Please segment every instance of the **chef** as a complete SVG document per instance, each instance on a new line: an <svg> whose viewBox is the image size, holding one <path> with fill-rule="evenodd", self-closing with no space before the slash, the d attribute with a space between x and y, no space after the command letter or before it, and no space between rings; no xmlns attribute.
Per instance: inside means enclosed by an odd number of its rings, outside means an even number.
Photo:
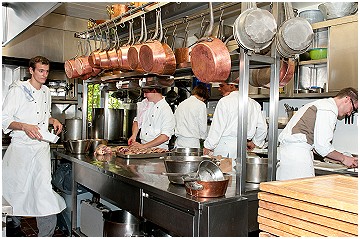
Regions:
<svg viewBox="0 0 360 239"><path fill-rule="evenodd" d="M137 104L137 117L134 119L132 129L132 135L128 141L128 145L135 148L142 149L154 147L160 147L158 148L168 149L169 140L174 133L175 123L175 119L172 111L161 92L161 88L145 88L143 90L145 99ZM140 130L140 135L141 143L136 142L136 137Z"/></svg>
<svg viewBox="0 0 360 239"><path fill-rule="evenodd" d="M209 93L207 87L201 84L193 88L191 96L180 103L175 111L175 119L176 123L175 132L176 139L175 143L175 147L180 148L200 148L200 139L205 139L207 131L207 113L205 101L209 98Z"/></svg>
<svg viewBox="0 0 360 239"><path fill-rule="evenodd" d="M49 60L42 56L38 56L30 59L30 64L29 71L31 75L31 79L27 81L17 81L11 85L8 93L3 103L2 112L2 126L4 133L9 133L12 138L11 142L3 157L2 170L2 178L3 196L10 204L13 208L13 215L36 217L37 222L37 226L39 230L38 236L52 236L54 232L57 220L57 214L61 212L66 206L64 199L59 195L53 191L51 183L51 171L50 148L49 143L42 140L42 136L40 131L48 131L49 123L52 124L58 135L62 130L62 124L56 119L51 117L51 97L49 89L43 85L46 81L49 71Z"/></svg>
<svg viewBox="0 0 360 239"><path fill-rule="evenodd" d="M352 168L358 166L358 158L347 156L335 150L332 144L334 132L338 118L341 119L352 114L357 111L358 103L358 91L353 88L344 88L334 98L320 99L305 105L296 112L279 136L278 164L276 176L277 180L283 180L315 176L313 161L313 151L324 157L339 161L348 167Z"/></svg>
<svg viewBox="0 0 360 239"><path fill-rule="evenodd" d="M207 137L204 143L203 153L206 155L222 155L220 156L236 159L238 142L237 138L238 130L238 117L239 91L235 90L220 99L215 109L211 126ZM267 134L267 126L266 121L261 111L261 105L254 100L248 97L248 115L247 138L248 141L252 141L256 146L261 147L264 145ZM233 159L233 166L235 165L235 161Z"/></svg>

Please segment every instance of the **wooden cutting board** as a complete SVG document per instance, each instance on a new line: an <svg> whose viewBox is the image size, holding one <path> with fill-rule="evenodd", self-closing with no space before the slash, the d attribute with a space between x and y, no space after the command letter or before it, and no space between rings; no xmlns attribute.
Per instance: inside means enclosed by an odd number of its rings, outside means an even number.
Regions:
<svg viewBox="0 0 360 239"><path fill-rule="evenodd" d="M260 190L271 193L320 205L357 214L358 212L358 178L336 174L334 175L328 175L289 180L266 182L260 183Z"/></svg>

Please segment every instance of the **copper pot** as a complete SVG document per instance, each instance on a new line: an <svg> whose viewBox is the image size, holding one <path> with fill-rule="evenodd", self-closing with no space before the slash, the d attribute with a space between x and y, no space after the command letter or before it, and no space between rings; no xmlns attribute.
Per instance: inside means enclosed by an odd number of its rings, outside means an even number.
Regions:
<svg viewBox="0 0 360 239"><path fill-rule="evenodd" d="M94 68L99 68L100 66L100 57L99 53L101 52L100 49L92 52L91 53L88 58L89 58L88 61L90 65Z"/></svg>
<svg viewBox="0 0 360 239"><path fill-rule="evenodd" d="M129 49L134 42L133 33L133 22L131 21L129 21L129 39L127 43L123 46L119 48L119 51L122 53L117 55L121 55L121 65L120 69L123 70L131 70L131 69L128 58L128 53Z"/></svg>
<svg viewBox="0 0 360 239"><path fill-rule="evenodd" d="M152 40L143 44L140 49L139 56L141 66L145 71L161 75L170 75L174 73L176 69L176 61L175 56L173 52L169 46L165 43L160 43L163 36L161 21L161 15L160 11L157 11L157 17L156 19L157 25L156 33ZM153 39L157 37L159 28L160 30L160 35L158 40Z"/></svg>
<svg viewBox="0 0 360 239"><path fill-rule="evenodd" d="M258 87L263 87L270 88L270 82L271 70L270 66L265 68L257 69L252 70L250 80L249 82L251 86ZM281 60L280 64L279 81L279 87L283 87L289 83L289 82L293 77L295 69L295 61L291 58L287 60Z"/></svg>
<svg viewBox="0 0 360 239"><path fill-rule="evenodd" d="M204 38L200 39L196 45L193 48L190 55L191 65L194 75L201 81L206 83L211 82L218 82L225 81L229 77L231 68L231 62L230 55L226 46L222 41L216 38L210 37L213 29L213 19L212 4L213 3L209 2L210 14L210 25L208 30Z"/></svg>
<svg viewBox="0 0 360 239"><path fill-rule="evenodd" d="M88 60L88 56L83 56L81 57L77 57L75 60L75 66L76 70L80 75L84 75L92 72L92 68Z"/></svg>
<svg viewBox="0 0 360 239"><path fill-rule="evenodd" d="M70 79L79 77L80 75L77 71L75 65L75 59L72 59L65 61L64 65L65 71L65 72L68 78L70 78Z"/></svg>
<svg viewBox="0 0 360 239"><path fill-rule="evenodd" d="M117 28L116 26L115 33L115 43L112 49L108 51L107 52L110 63L110 67L111 69L115 69L119 68L122 64L121 58L119 58L118 53L118 46L119 40L117 32Z"/></svg>
<svg viewBox="0 0 360 239"><path fill-rule="evenodd" d="M129 48L128 53L128 60L130 68L138 72L145 72L144 70L139 62L139 52L142 45L142 43L147 41L147 31L145 19L145 15L142 15L141 18L141 35L138 41L133 45Z"/></svg>
<svg viewBox="0 0 360 239"><path fill-rule="evenodd" d="M225 195L228 185L229 181L231 177L230 175L224 175L224 180L214 181L199 181L201 180L188 181L184 180L185 182L185 187L187 194L197 197L221 197Z"/></svg>
<svg viewBox="0 0 360 239"><path fill-rule="evenodd" d="M191 65L190 64L190 48L187 47L187 43L188 33L187 27L186 26L184 39L182 47L180 48L175 49L175 56L177 65L181 68L185 66Z"/></svg>

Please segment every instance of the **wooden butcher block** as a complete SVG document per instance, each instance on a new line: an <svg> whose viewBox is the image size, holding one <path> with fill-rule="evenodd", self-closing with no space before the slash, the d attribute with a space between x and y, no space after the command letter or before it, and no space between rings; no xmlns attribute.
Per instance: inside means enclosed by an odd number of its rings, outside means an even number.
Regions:
<svg viewBox="0 0 360 239"><path fill-rule="evenodd" d="M358 178L336 174L334 175L327 175L308 178L280 181L264 182L260 184L260 190L266 192L311 203L357 214L358 212Z"/></svg>

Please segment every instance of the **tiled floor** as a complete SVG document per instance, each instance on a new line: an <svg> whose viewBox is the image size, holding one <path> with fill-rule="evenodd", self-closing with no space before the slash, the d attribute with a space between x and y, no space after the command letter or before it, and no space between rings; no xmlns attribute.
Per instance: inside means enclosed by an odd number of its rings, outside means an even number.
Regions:
<svg viewBox="0 0 360 239"><path fill-rule="evenodd" d="M38 233L38 231L35 217L23 217L21 220L21 231L22 233L17 232L17 234L16 235L12 235L12 231L10 230L7 231L7 236L10 237L14 236L19 237L17 236L28 237L37 237ZM57 227L55 230L53 237L66 237L67 235Z"/></svg>

